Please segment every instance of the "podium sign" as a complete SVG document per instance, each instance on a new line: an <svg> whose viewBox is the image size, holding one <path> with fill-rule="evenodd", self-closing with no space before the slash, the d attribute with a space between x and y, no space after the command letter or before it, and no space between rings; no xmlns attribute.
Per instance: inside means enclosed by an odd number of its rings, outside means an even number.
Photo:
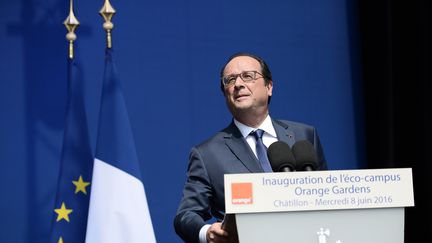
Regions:
<svg viewBox="0 0 432 243"><path fill-rule="evenodd" d="M259 242L334 243L381 243L385 242L398 243L403 243L404 227L404 207L414 206L412 172L410 168L397 169L340 170L328 171L239 174L225 174L225 202L227 214L235 214L239 241L248 243Z"/></svg>

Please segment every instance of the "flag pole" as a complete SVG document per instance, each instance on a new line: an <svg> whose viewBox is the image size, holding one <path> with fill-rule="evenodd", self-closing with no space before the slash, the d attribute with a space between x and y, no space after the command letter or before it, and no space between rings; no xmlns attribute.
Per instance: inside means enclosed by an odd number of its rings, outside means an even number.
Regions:
<svg viewBox="0 0 432 243"><path fill-rule="evenodd" d="M110 3L109 0L105 0L103 6L99 12L102 17L103 17L105 21L103 24L103 28L105 29L106 33L106 47L110 49L111 47L112 49L112 38L111 33L114 26L112 22L111 21L112 18L116 12L115 10Z"/></svg>
<svg viewBox="0 0 432 243"><path fill-rule="evenodd" d="M76 17L75 16L73 10L73 0L70 0L70 5L69 14L65 21L63 23L68 31L67 35L66 33L66 38L69 42L69 53L68 57L71 59L75 58L74 57L74 41L75 41L77 37L75 33L74 33L76 29L79 25L80 24Z"/></svg>

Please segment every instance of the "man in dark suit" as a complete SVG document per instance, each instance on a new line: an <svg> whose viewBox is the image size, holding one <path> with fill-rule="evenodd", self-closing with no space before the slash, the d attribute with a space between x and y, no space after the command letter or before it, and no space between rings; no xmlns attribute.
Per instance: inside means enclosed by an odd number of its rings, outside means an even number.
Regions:
<svg viewBox="0 0 432 243"><path fill-rule="evenodd" d="M225 209L224 188L224 174L237 173L251 173L270 172L267 166L258 162L256 145L258 141L252 134L259 129L264 131L262 141L266 147L278 140L283 141L292 146L296 141L307 140L312 143L317 153L319 171L327 168L323 152L318 135L314 127L305 124L289 121L272 119L269 115L269 103L272 95L273 85L271 73L266 63L260 57L247 53L239 53L230 57L221 71L221 87L228 107L233 116L233 120L229 126L202 143L192 148L189 160L188 177L183 190L183 195L174 222L176 233L186 242L210 243L215 242L231 242L236 237L221 228L221 221L224 216ZM215 218L216 222L211 224L206 221Z"/></svg>

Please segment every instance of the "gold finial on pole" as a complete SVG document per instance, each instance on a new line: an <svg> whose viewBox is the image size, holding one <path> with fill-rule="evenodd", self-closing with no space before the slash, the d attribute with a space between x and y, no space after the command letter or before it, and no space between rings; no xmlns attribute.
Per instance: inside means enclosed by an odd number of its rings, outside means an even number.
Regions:
<svg viewBox="0 0 432 243"><path fill-rule="evenodd" d="M104 4L100 11L99 10L100 15L104 18L105 22L104 21L103 27L106 31L107 35L107 48L112 48L112 41L111 32L114 26L112 22L111 21L112 18L116 12L114 8L111 5L109 1L110 0L105 0Z"/></svg>
<svg viewBox="0 0 432 243"><path fill-rule="evenodd" d="M70 8L69 15L63 23L67 29L68 31L66 38L69 42L69 58L72 59L73 59L74 55L74 51L73 44L76 39L77 38L75 33L74 32L79 25L80 24L76 17L75 16L73 10L73 0L70 0Z"/></svg>

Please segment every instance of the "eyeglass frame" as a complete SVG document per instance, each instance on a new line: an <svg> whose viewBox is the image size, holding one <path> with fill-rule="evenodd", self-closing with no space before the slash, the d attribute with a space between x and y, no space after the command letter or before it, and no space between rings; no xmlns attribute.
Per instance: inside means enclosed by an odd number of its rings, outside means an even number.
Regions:
<svg viewBox="0 0 432 243"><path fill-rule="evenodd" d="M221 78L221 81L225 88L234 84L239 76L241 78L243 82L248 83L250 83L260 78L264 78L264 75L261 73L257 71L253 70L249 71L242 71L242 72L237 74L233 74L227 75ZM249 80L244 80L244 78L242 76L246 73L253 73L253 78ZM228 77L230 78L234 78L231 82L227 82L225 81ZM261 75L261 77L256 77L256 73L257 74Z"/></svg>

